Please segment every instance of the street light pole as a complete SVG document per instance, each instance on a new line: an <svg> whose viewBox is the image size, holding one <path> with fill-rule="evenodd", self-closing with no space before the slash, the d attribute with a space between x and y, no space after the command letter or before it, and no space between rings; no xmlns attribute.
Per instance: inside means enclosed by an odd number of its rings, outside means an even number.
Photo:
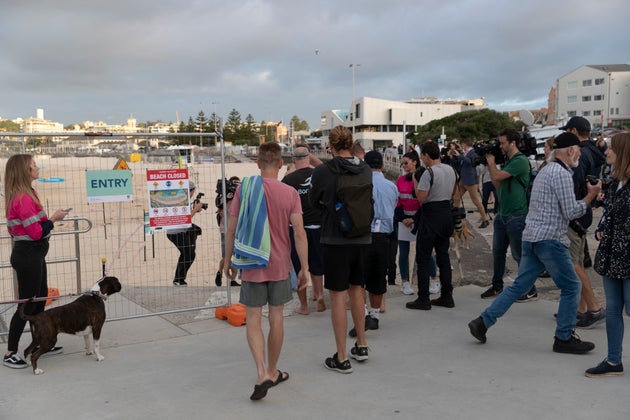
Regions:
<svg viewBox="0 0 630 420"><path fill-rule="evenodd" d="M353 139L354 141L355 133L355 120L356 116L354 114L354 110L355 88L355 71L356 67L361 66L361 64L354 64L354 63L349 65L350 68L352 68L352 99L351 103L350 114L352 122L352 131Z"/></svg>

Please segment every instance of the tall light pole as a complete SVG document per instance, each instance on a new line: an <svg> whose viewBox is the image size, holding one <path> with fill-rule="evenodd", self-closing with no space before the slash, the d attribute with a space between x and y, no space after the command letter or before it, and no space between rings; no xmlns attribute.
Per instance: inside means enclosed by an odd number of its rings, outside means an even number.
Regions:
<svg viewBox="0 0 630 420"><path fill-rule="evenodd" d="M353 104L355 97L355 71L356 67L361 66L361 64L354 64L354 63L349 65L350 68L352 68L352 98L350 110L350 114L352 122L352 131L353 139L354 141L355 133L355 120L356 116L354 114L354 102Z"/></svg>

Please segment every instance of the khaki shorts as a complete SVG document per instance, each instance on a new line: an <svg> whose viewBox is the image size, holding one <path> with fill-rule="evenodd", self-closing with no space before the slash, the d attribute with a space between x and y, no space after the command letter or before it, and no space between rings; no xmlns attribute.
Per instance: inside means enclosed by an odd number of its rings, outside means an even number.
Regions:
<svg viewBox="0 0 630 420"><path fill-rule="evenodd" d="M569 249L570 254L573 265L578 265L584 268L584 251L586 239L586 235L580 237L572 228L568 227L567 230L567 235L571 241Z"/></svg>
<svg viewBox="0 0 630 420"><path fill-rule="evenodd" d="M271 306L281 306L292 300L293 296L291 287L290 277L285 280L278 281L258 282L252 282L242 281L240 292L239 302L249 307L261 307L267 304Z"/></svg>

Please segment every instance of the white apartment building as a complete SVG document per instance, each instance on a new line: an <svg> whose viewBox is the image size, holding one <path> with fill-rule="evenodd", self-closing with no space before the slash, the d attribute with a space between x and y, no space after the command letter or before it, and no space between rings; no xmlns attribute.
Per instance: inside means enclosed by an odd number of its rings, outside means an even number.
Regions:
<svg viewBox="0 0 630 420"><path fill-rule="evenodd" d="M574 116L582 116L591 122L592 127L610 127L630 123L630 64L609 64L607 65L585 65L559 78L556 83L555 112L556 125L562 125L570 118Z"/></svg>
<svg viewBox="0 0 630 420"><path fill-rule="evenodd" d="M365 150L386 147L392 145L404 144L405 132L416 131L418 127L424 125L433 120L443 118L462 111L484 109L485 105L483 98L467 100L441 100L433 97L425 98L413 98L407 101L396 101L366 97L362 97L353 101L352 112L345 110L332 110L321 112L321 126L322 134L321 145L327 145L329 130L338 125L343 125L354 130L354 139L360 141Z"/></svg>

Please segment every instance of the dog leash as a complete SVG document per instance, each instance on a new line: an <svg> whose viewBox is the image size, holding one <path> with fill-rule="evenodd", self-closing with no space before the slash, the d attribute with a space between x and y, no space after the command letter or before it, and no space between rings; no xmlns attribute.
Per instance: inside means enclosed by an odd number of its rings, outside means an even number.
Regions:
<svg viewBox="0 0 630 420"><path fill-rule="evenodd" d="M19 299L8 301L4 301L0 302L0 305L15 304L25 303L30 302L35 302L51 300L52 301L68 297L73 297L85 295L99 295L99 291L93 290L95 286L99 285L100 283L105 277L103 277L96 282L89 291L81 293L71 293L63 295L57 296L35 297Z"/></svg>

